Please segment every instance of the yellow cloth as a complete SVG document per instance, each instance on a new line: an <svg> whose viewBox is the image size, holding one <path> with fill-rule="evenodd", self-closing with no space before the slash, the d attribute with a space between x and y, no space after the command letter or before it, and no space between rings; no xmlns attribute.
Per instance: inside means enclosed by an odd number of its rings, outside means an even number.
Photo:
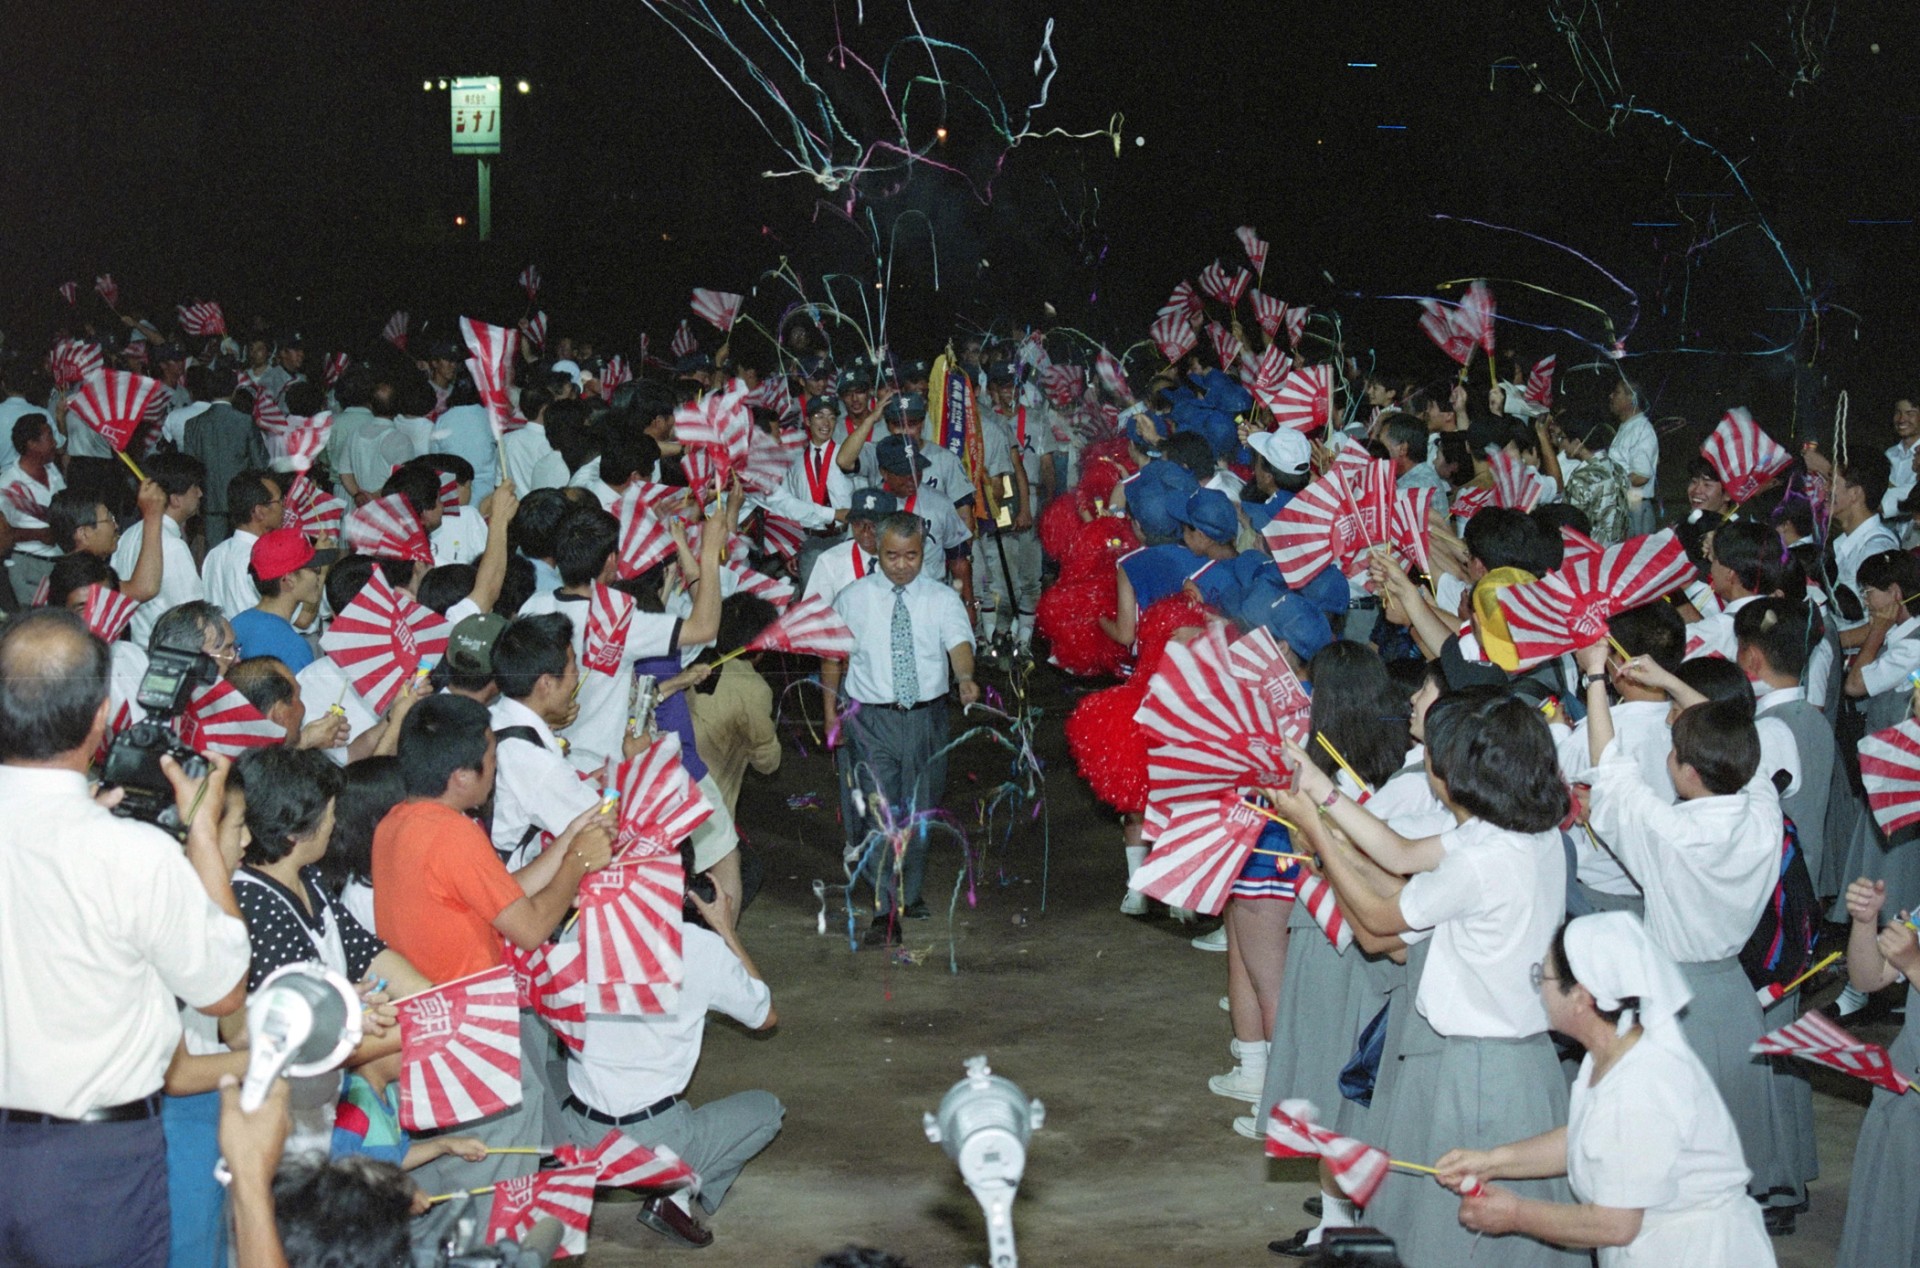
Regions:
<svg viewBox="0 0 1920 1268"><path fill-rule="evenodd" d="M1518 657L1504 615L1498 603L1498 591L1509 586L1534 582L1537 578L1522 569L1504 567L1491 570L1475 585L1471 598L1472 609L1475 615L1477 633L1483 656L1490 662L1510 673L1518 669Z"/></svg>

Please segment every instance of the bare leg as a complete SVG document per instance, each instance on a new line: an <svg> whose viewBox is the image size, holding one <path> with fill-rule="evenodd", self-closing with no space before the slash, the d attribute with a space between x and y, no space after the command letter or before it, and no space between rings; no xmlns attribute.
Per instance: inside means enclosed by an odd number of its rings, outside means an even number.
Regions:
<svg viewBox="0 0 1920 1268"><path fill-rule="evenodd" d="M1271 1035L1288 948L1288 922L1292 908L1292 902L1263 899L1230 903L1229 942L1231 947L1237 934L1240 947L1239 952L1244 971L1249 979L1251 993L1257 1001L1257 1017L1261 1035Z"/></svg>
<svg viewBox="0 0 1920 1268"><path fill-rule="evenodd" d="M1224 912L1224 921L1227 932L1228 988L1229 1010L1234 1038L1244 1043L1265 1041L1272 1032L1270 1023L1263 1028L1262 1015L1270 1016L1271 1008L1263 1009L1250 968L1247 951L1249 908L1265 904L1252 904L1230 898Z"/></svg>

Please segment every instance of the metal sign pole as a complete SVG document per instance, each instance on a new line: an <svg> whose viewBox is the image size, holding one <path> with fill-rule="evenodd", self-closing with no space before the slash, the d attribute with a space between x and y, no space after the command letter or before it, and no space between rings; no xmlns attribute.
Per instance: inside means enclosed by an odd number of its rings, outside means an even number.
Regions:
<svg viewBox="0 0 1920 1268"><path fill-rule="evenodd" d="M485 242L491 238L491 165L487 157L476 158L478 177L478 241Z"/></svg>

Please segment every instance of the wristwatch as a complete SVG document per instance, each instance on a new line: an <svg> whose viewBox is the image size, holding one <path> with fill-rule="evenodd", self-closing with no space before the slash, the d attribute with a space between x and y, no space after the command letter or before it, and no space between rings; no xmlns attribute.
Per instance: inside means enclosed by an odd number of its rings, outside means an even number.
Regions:
<svg viewBox="0 0 1920 1268"><path fill-rule="evenodd" d="M1590 687L1597 683L1605 684L1608 680L1607 675L1603 672L1590 672L1582 676L1583 686Z"/></svg>

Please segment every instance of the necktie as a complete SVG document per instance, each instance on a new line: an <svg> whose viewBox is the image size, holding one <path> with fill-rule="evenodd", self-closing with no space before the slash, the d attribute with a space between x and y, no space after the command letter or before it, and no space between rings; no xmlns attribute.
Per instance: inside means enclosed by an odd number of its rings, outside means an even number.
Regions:
<svg viewBox="0 0 1920 1268"><path fill-rule="evenodd" d="M918 686L911 621L905 597L905 586L895 586L891 628L891 649L893 688L897 703L903 706L911 706L918 703Z"/></svg>

